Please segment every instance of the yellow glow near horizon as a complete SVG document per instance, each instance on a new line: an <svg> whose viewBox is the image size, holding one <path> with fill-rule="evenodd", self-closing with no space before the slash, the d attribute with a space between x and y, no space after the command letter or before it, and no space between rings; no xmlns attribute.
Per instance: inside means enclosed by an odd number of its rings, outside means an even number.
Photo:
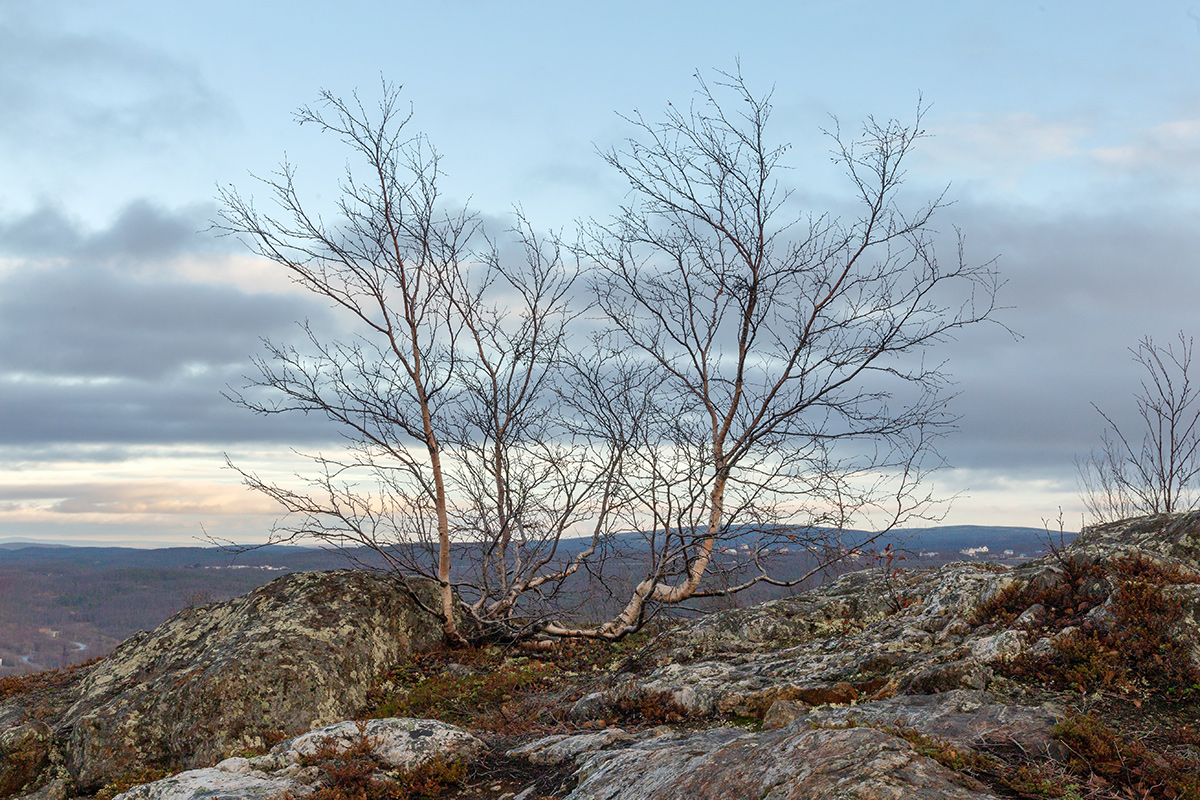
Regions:
<svg viewBox="0 0 1200 800"><path fill-rule="evenodd" d="M225 468L223 452L214 449L146 447L123 448L123 459L104 460L104 448L90 448L96 459L34 459L11 453L0 459L0 540L15 539L144 545L193 544L207 532L217 538L260 542L283 511L271 500L242 486L238 474ZM251 459L270 475L289 475L302 463L272 454L243 452L234 455Z"/></svg>
<svg viewBox="0 0 1200 800"><path fill-rule="evenodd" d="M0 454L0 540L31 539L64 543L157 546L204 544L205 536L248 543L263 541L283 512L273 501L242 486L238 473L225 468L223 451L204 447L124 447L121 458L105 459L105 448L96 446L87 451L94 459L36 459L13 452ZM1055 525L1060 507L1068 530L1077 530L1082 520L1082 507L1074 486L1043 478L1022 478L990 471L946 470L933 476L938 495L960 494L940 525L990 525L1040 527L1045 523ZM264 477L295 486L295 475L310 472L311 462L284 449L247 448L229 453L235 462L254 469Z"/></svg>

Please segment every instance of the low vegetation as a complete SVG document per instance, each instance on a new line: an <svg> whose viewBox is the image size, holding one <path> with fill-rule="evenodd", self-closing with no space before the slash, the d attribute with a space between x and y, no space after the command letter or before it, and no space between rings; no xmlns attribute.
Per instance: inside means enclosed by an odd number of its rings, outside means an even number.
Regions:
<svg viewBox="0 0 1200 800"><path fill-rule="evenodd" d="M990 785L1013 792L1019 797L1134 798L1200 798L1200 737L1194 723L1200 716L1200 674L1191 657L1189 643L1180 636L1185 607L1173 587L1200 586L1200 575L1138 555L1118 558L1103 566L1071 558L1059 558L1062 580L1048 584L1012 584L975 610L975 623L999 627L1017 624L1037 645L1015 657L996 661L994 668L1025 691L1053 692L1075 709L1053 732L1067 754L1060 762L1025 764L1011 753L1000 769L978 764L966 770Z"/></svg>
<svg viewBox="0 0 1200 800"><path fill-rule="evenodd" d="M410 717L435 719L454 724L504 730L517 720L527 722L528 705L534 698L549 694L562 685L563 671L555 662L505 654L501 648L485 647L413 655L390 670L370 695L367 717Z"/></svg>
<svg viewBox="0 0 1200 800"><path fill-rule="evenodd" d="M69 685L86 673L89 668L101 659L95 658L77 665L53 670L16 675L0 678L0 702L15 696L52 691Z"/></svg>
<svg viewBox="0 0 1200 800"><path fill-rule="evenodd" d="M444 794L448 788L461 784L467 769L463 761L449 762L436 758L410 771L392 769L375 754L377 743L366 733L365 724L360 723L357 737L348 743L331 737L324 739L313 754L302 759L303 767L316 767L321 773L320 785L313 793L301 795L286 794L281 800L361 800L417 800L421 798L436 798Z"/></svg>
<svg viewBox="0 0 1200 800"><path fill-rule="evenodd" d="M1095 716L1072 714L1056 727L1053 735L1069 755L1061 760L1033 758L1018 746L996 747L987 752L961 746L909 727L853 721L829 724L821 727L837 728L872 727L908 741L916 752L960 773L971 776L1003 796L1019 798L1065 798L1071 800L1125 798L1152 798L1166 800L1194 800L1200 796L1200 765L1194 752L1187 756L1187 749L1200 744L1200 737L1192 727L1185 727L1172 738L1172 747L1153 749L1136 737L1123 736Z"/></svg>
<svg viewBox="0 0 1200 800"><path fill-rule="evenodd" d="M480 731L510 735L557 730L565 726L570 704L601 676L637 671L644 646L655 639L656 633L648 629L615 644L592 641L572 641L552 651L532 655L495 646L464 648L415 654L388 670L371 691L363 717L413 717L434 719ZM580 723L579 728L605 727L609 724L638 725L681 722L687 714L668 695L650 694L635 697L614 696L606 706L607 717Z"/></svg>
<svg viewBox="0 0 1200 800"><path fill-rule="evenodd" d="M1055 736L1069 749L1068 768L1090 788L1105 788L1133 797L1178 798L1200 799L1200 760L1196 751L1200 738L1194 727L1186 725L1174 731L1155 747L1133 732L1121 733L1094 715L1071 715L1056 727Z"/></svg>
<svg viewBox="0 0 1200 800"><path fill-rule="evenodd" d="M1168 591L1171 586L1200 584L1200 576L1137 555L1115 559L1107 569L1070 559L1063 559L1063 580L1051 586L1011 585L976 611L976 622L1011 624L1018 620L1033 642L1045 638L1050 647L1030 650L997 665L1000 672L1008 677L1057 689L1088 693L1104 690L1137 699L1160 697L1178 701L1200 696L1200 672L1191 661L1189 644L1176 635L1183 618L1183 603Z"/></svg>
<svg viewBox="0 0 1200 800"><path fill-rule="evenodd" d="M0 703L18 696L23 697L25 712L31 717L37 719L50 718L68 706L73 700L72 690L101 658L95 658L73 666L33 673L21 674L0 678Z"/></svg>
<svg viewBox="0 0 1200 800"><path fill-rule="evenodd" d="M105 784L94 796L94 800L110 800L136 786L163 779L172 774L169 770L158 768L146 768L131 772Z"/></svg>

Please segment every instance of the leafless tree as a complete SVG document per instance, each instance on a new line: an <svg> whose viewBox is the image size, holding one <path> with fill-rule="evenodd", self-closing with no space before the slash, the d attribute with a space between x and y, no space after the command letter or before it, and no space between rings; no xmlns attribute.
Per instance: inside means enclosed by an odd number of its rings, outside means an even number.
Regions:
<svg viewBox="0 0 1200 800"><path fill-rule="evenodd" d="M792 586L811 575L780 578L772 563L786 547L807 548L829 566L888 529L941 513L922 479L940 463L934 441L952 426L943 365L925 360L928 349L993 314L997 277L989 265L969 266L961 254L946 266L934 256L932 220L942 199L905 212L898 201L903 161L921 134L919 124L869 122L851 142L834 129L830 141L862 208L854 222L799 213L778 181L787 147L769 141L770 98L755 97L736 74L711 85L700 79L696 103L686 112L671 106L662 124L631 118L640 135L604 158L631 186L630 201L611 222L586 224L570 249L519 219L514 230L522 258L488 239L477 216L441 205L437 154L421 136L408 137L395 89L387 88L377 113L327 94L298 120L340 137L362 162L348 168L334 225L305 209L290 164L265 181L280 211L272 217L229 188L219 229L245 238L257 253L280 264L302 285L346 312L358 327L352 338L332 342L307 326L303 348L269 343L252 384L233 398L256 413L316 412L336 421L348 440L344 454L312 456L318 468L305 489L281 486L244 471L247 482L291 511L275 538L311 537L343 547L366 546L398 574L433 577L442 589L439 612L448 641L480 636L548 642L566 636L617 639L641 627L657 610L694 599L728 596L758 585ZM634 573L633 591L608 619L581 620L564 606L563 582L603 568L606 558L619 559L623 579ZM571 308L586 286L595 294L589 312ZM853 540L854 524L874 532Z"/></svg>
<svg viewBox="0 0 1200 800"><path fill-rule="evenodd" d="M1077 462L1083 502L1096 522L1114 521L1137 515L1164 513L1193 509L1200 503L1197 484L1200 479L1200 392L1191 382L1190 372L1193 352L1193 340L1180 331L1175 342L1161 348L1147 335L1130 353L1146 374L1135 397L1140 422L1135 431L1121 429L1107 413L1093 405L1106 423L1100 448Z"/></svg>
<svg viewBox="0 0 1200 800"><path fill-rule="evenodd" d="M233 399L257 413L317 412L338 423L349 445L341 455L312 455L318 469L303 491L271 482L243 470L247 484L277 500L290 514L271 540L317 539L348 551L365 546L399 575L432 577L441 587L440 615L448 641L465 641L459 618L465 613L474 625L472 636L501 636L531 612L520 601L543 596L595 553L595 543L567 557L558 550L562 534L597 516L592 504L604 501L608 455L556 426L555 401L571 312L567 304L573 279L558 247L537 237L521 217L514 232L525 257L512 265L484 235L478 218L465 210L447 211L439 197L439 157L422 136L408 136L396 86L385 86L382 102L373 117L355 97L350 103L325 92L317 106L300 110L298 120L341 138L360 160L347 167L334 225L309 211L301 200L291 164L263 181L274 197L279 216L265 214L233 188L224 191L220 232L242 236L258 254L285 267L296 282L348 313L358 329L348 341L329 341L306 325L304 347L266 342L266 356L256 360L259 376ZM466 578L453 573L463 553L474 567Z"/></svg>
<svg viewBox="0 0 1200 800"><path fill-rule="evenodd" d="M607 634L636 628L652 607L737 592L758 584L793 585L808 576L783 581L773 575L769 557L784 545L822 547L835 560L866 542L843 540L853 523L866 524L875 536L900 524L935 518L939 511L921 478L940 462L932 443L954 423L946 408L947 377L940 362L927 363L924 353L959 329L991 317L998 280L990 265L970 266L961 257L946 265L935 257L931 222L943 199L904 212L897 201L906 156L921 135L919 106L914 124L867 122L859 138L849 141L833 129L834 160L845 170L862 212L854 221L794 212L791 194L778 181L788 147L769 139L770 97L755 97L738 74L723 74L712 86L699 76L695 102L687 109L670 106L662 123L629 118L640 134L604 158L630 185L630 200L613 221L588 225L579 252L594 267L593 288L613 349L639 355L652 395L637 441L639 456L626 461L626 529L643 533L648 556L644 576L621 614L601 627Z"/></svg>

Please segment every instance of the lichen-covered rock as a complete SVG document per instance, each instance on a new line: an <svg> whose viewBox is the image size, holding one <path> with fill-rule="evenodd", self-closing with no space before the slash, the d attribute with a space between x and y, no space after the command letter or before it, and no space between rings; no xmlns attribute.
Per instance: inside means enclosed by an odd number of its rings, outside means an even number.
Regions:
<svg viewBox="0 0 1200 800"><path fill-rule="evenodd" d="M522 759L536 765L555 765L574 760L580 755L605 749L617 744L631 742L635 737L620 728L611 728L595 733L568 735L560 734L542 738L530 743L508 751L506 756Z"/></svg>
<svg viewBox="0 0 1200 800"><path fill-rule="evenodd" d="M1086 528L1065 550L1065 555L1083 558L1093 562L1113 559L1125 555L1138 554L1162 561L1171 562L1193 571L1200 571L1200 510L1185 513L1150 515Z"/></svg>
<svg viewBox="0 0 1200 800"><path fill-rule="evenodd" d="M314 756L321 747L332 746L339 751L347 749L364 736L372 743L371 752L382 763L399 770L410 771L439 756L448 762L473 759L485 747L480 740L457 726L434 720L403 718L385 718L359 722L345 721L320 728L276 745L267 755L246 760L249 768L261 771L277 771L302 762L305 758Z"/></svg>
<svg viewBox="0 0 1200 800"><path fill-rule="evenodd" d="M40 788L31 793L20 795L16 800L65 800L74 794L70 791L73 785L68 775L63 772L48 779Z"/></svg>
<svg viewBox="0 0 1200 800"><path fill-rule="evenodd" d="M184 769L212 764L233 753L264 745L273 737L296 733L353 716L363 704L369 687L381 670L412 650L428 649L442 640L437 620L419 609L394 581L359 570L287 575L235 600L184 610L154 630L129 639L91 672L56 728L67 743L67 765L80 789L95 788L118 776L146 768ZM435 602L432 584L413 584L431 604Z"/></svg>
<svg viewBox="0 0 1200 800"><path fill-rule="evenodd" d="M187 771L162 780L137 786L117 796L123 800L211 800L216 797L222 800L268 800L282 797L288 792L297 797L310 793L313 789L286 776L273 776L260 772L244 771L239 764L228 764L222 762L214 767Z"/></svg>
<svg viewBox="0 0 1200 800"><path fill-rule="evenodd" d="M823 590L767 602L748 608L731 609L708 615L672 636L673 657L695 659L717 654L750 653L782 649L816 638L843 633L855 626L886 616L890 610L886 594L872 590L872 574L865 571L848 574Z"/></svg>
<svg viewBox="0 0 1200 800"><path fill-rule="evenodd" d="M571 714L577 719L607 713L606 701L652 694L667 694L694 716L754 716L762 720L775 702L802 702L810 705L864 703L898 694L917 695L987 688L995 678L994 663L1051 651L1054 641L1034 633L1047 609L1032 603L1015 621L1003 627L977 625L975 611L1012 584L1048 588L1066 580L1071 558L1087 564L1112 565L1118 558L1134 555L1181 570L1200 571L1200 512L1143 518L1088 529L1070 546L1012 570L995 564L972 562L901 573L880 569L861 570L808 593L744 609L729 610L697 621L672 634L658 652L645 660L658 666L644 675L623 678L604 693L592 693L577 703ZM1200 583L1165 586L1164 594L1179 601L1183 610L1180 634L1191 645L1193 658L1200 664ZM1111 623L1111 612L1099 605L1089 617L1098 628ZM1101 569L1090 580L1108 581Z"/></svg>
<svg viewBox="0 0 1200 800"><path fill-rule="evenodd" d="M1041 757L1051 754L1061 756L1061 745L1053 737L1054 726L1064 718L1064 711L1057 709L1003 704L986 691L956 690L944 694L902 696L857 706L817 708L798 718L800 726L840 726L848 723L915 730L925 735L965 747L1018 743L1031 755Z"/></svg>
<svg viewBox="0 0 1200 800"><path fill-rule="evenodd" d="M37 781L50 762L53 749L52 730L43 722L31 722L13 726L0 732L0 798L35 790Z"/></svg>
<svg viewBox="0 0 1200 800"><path fill-rule="evenodd" d="M370 755L383 765L408 773L437 758L449 763L474 759L485 747L483 742L460 728L436 721L398 718L373 720L365 723L343 722L321 728L276 745L268 755L250 759L235 757L224 760L213 767L187 771L168 778L135 787L118 796L121 800L264 800L285 796L303 797L318 788L322 779L321 770L301 765L322 747L344 753L365 736L370 743Z"/></svg>
<svg viewBox="0 0 1200 800"><path fill-rule="evenodd" d="M774 729L783 727L807 715L811 710L811 706L801 701L789 700L777 700L770 705L763 719L762 724L763 729Z"/></svg>
<svg viewBox="0 0 1200 800"><path fill-rule="evenodd" d="M831 584L800 596L706 618L673 635L661 666L643 677L630 678L610 689L611 699L664 692L694 716L726 715L763 717L772 704L783 699L812 705L861 703L903 692L921 694L962 689L984 689L993 676L988 661L1017 654L1028 645L1022 633L976 634L970 619L977 606L1013 581L1007 570L986 564L959 563L940 568L894 575L879 569L849 574ZM604 695L593 694L576 703L575 717L605 713ZM785 629L784 641L736 642L725 652L726 635L766 636ZM776 613L784 618L775 626L768 619Z"/></svg>
<svg viewBox="0 0 1200 800"><path fill-rule="evenodd" d="M754 733L727 728L709 730L682 737L658 737L624 749L587 755L576 774L581 782L566 800L657 800L661 798L688 798L692 800L726 800L730 798L757 798L765 800L878 800L885 798L922 798L926 800L998 800L979 783L917 753L907 741L875 728L811 729L792 727Z"/></svg>
<svg viewBox="0 0 1200 800"><path fill-rule="evenodd" d="M34 680L32 688L15 694L0 702L0 798L19 796L24 800L63 800L73 785L63 767L62 742L53 731L54 723L77 696L78 687L91 668L86 664L53 673L49 681Z"/></svg>

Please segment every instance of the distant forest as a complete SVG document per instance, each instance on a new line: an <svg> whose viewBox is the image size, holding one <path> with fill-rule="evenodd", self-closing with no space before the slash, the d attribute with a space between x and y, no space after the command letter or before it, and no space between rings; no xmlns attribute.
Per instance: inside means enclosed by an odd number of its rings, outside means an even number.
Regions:
<svg viewBox="0 0 1200 800"><path fill-rule="evenodd" d="M320 550L301 548L268 548L236 556L215 548L177 548L150 550L120 548L24 546L11 544L0 546L0 675L68 665L110 652L117 644L140 630L150 630L185 607L237 597L290 571L339 568L346 565L344 557Z"/></svg>

